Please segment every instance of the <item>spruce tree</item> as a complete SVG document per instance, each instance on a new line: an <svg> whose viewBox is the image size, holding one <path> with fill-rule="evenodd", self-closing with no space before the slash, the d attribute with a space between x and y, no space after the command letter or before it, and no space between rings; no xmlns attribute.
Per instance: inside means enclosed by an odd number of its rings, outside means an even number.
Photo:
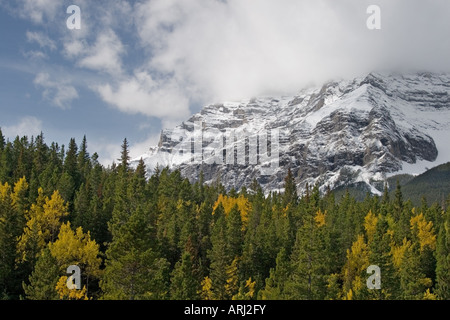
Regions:
<svg viewBox="0 0 450 320"><path fill-rule="evenodd" d="M303 223L302 227L298 230L295 244L291 256L291 267L292 271L288 285L288 291L291 299L323 299L326 294L326 276L328 272L327 250L325 239L325 216L320 210L314 215L310 214L304 217Z"/></svg>
<svg viewBox="0 0 450 320"><path fill-rule="evenodd" d="M436 256L437 263L436 264L436 292L439 299L444 300L450 300L450 210L448 210L446 214L446 218L444 222L440 227L439 233L437 241Z"/></svg>
<svg viewBox="0 0 450 320"><path fill-rule="evenodd" d="M175 264L175 267L171 274L171 280L170 291L172 300L194 300L198 299L199 283L195 276L195 272L192 259L190 253L185 251L182 256L182 259Z"/></svg>
<svg viewBox="0 0 450 320"><path fill-rule="evenodd" d="M5 138L2 132L1 127L0 128L0 155L1 157L1 152L4 150L5 146Z"/></svg>
<svg viewBox="0 0 450 320"><path fill-rule="evenodd" d="M58 300L58 295L56 291L56 286L60 275L59 268L57 261L51 254L47 246L39 256L34 269L29 278L29 283L23 283L23 286L27 299L34 300Z"/></svg>
<svg viewBox="0 0 450 320"><path fill-rule="evenodd" d="M278 254L276 260L276 266L270 270L270 276L266 280L264 289L260 293L261 299L266 300L282 300L287 298L286 290L291 272L291 268L286 251L283 247Z"/></svg>
<svg viewBox="0 0 450 320"><path fill-rule="evenodd" d="M211 242L212 246L208 253L208 257L210 261L210 277L212 284L212 291L216 299L223 300L227 298L225 288L227 281L227 266L232 262L232 258L228 255L229 249L226 241L227 237L226 233L227 229L224 210L222 205L221 204L215 209L214 217L215 220L211 235Z"/></svg>

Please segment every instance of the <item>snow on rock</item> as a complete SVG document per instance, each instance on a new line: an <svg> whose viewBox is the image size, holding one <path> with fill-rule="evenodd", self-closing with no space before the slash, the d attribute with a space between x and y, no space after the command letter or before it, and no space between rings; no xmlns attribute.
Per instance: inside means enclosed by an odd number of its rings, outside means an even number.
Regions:
<svg viewBox="0 0 450 320"><path fill-rule="evenodd" d="M284 178L289 167L293 172L300 192L308 185L318 184L322 190L364 182L372 193L379 195L381 183L386 177L400 173L420 174L428 168L450 161L450 149L447 144L450 133L450 75L426 73L406 74L390 74L372 73L364 77L351 80L330 82L321 87L302 90L295 96L273 97L261 97L233 102L227 102L206 106L199 112L175 128L163 130L158 146L152 147L143 157L150 175L156 167L179 168L184 176L195 182L202 171L206 182L220 181L228 189L249 186L255 178L267 192L283 189Z"/></svg>

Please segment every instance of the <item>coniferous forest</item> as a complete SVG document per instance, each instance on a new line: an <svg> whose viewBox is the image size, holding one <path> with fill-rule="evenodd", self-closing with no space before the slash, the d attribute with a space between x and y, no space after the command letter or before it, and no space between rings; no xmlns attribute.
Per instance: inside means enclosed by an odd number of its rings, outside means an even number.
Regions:
<svg viewBox="0 0 450 320"><path fill-rule="evenodd" d="M211 185L204 184L201 176L192 184L178 172L163 167L147 178L144 162L131 168L128 142L124 139L120 160L108 167L101 166L96 153L88 154L86 137L79 144L72 138L67 146L46 143L43 135L6 140L0 131L0 298L8 300L61 300L73 299L136 300L140 299L165 300L269 300L390 299L397 300L450 299L450 196L445 203L428 203L424 197L418 207L403 197L400 184L393 194L386 191L383 196L367 195L363 201L356 201L348 192L337 198L332 191L320 194L317 186L311 186L301 194L297 194L291 171L286 172L284 192L265 195L256 181L247 189L226 191L219 181ZM81 271L81 288L69 291L67 267L77 265ZM368 267L372 265L378 266L381 272L381 289L368 289Z"/></svg>

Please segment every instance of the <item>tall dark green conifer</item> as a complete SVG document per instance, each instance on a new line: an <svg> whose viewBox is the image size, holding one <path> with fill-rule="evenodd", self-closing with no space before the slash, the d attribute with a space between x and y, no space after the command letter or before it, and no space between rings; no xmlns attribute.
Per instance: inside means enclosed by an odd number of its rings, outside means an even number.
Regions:
<svg viewBox="0 0 450 320"><path fill-rule="evenodd" d="M227 228L224 209L221 203L214 212L214 224L211 235L212 248L208 251L208 255L210 262L210 276L212 283L212 289L214 297L219 300L223 300L227 298L225 287L227 282L227 267L232 263L232 259L228 254L229 250L227 244Z"/></svg>
<svg viewBox="0 0 450 320"><path fill-rule="evenodd" d="M439 234L437 239L436 256L437 263L436 264L436 292L439 299L446 300L450 300L450 210L447 209L444 222L440 227Z"/></svg>

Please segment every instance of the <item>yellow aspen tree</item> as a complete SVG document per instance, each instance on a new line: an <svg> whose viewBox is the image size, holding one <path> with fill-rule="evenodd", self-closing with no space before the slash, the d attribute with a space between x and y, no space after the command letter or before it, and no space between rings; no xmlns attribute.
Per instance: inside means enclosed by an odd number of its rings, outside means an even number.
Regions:
<svg viewBox="0 0 450 320"><path fill-rule="evenodd" d="M27 221L22 234L19 239L17 247L18 251L20 254L19 262L28 261L32 263L36 260L40 253L47 243L55 240L61 224L61 218L68 216L68 206L64 201L58 191L55 191L50 199L44 196L44 192L42 188L39 188L38 192L38 196L35 203L31 207L27 215Z"/></svg>
<svg viewBox="0 0 450 320"><path fill-rule="evenodd" d="M62 276L58 281L56 288L55 288L59 296L60 300L89 300L88 296L87 295L87 289L85 285L81 290L77 290L69 289L67 286L67 281L68 277L66 276Z"/></svg>
<svg viewBox="0 0 450 320"><path fill-rule="evenodd" d="M89 232L85 234L80 226L75 232L71 228L70 221L68 223L61 225L60 231L57 240L53 243L48 244L51 253L56 259L62 273L64 273L70 265L76 265L82 270L82 274L88 289L89 287L89 280L95 278L99 278L101 272L100 269L101 259L99 256L99 245L93 240L91 240Z"/></svg>

